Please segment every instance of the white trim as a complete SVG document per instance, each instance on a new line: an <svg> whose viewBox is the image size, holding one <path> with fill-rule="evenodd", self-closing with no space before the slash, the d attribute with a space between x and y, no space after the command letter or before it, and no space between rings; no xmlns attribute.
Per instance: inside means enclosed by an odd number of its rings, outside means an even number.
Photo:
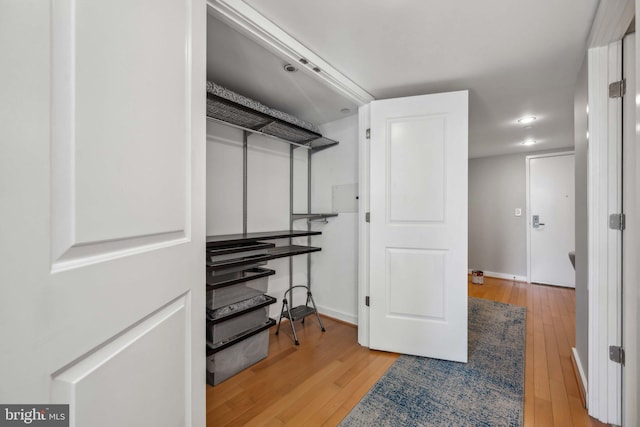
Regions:
<svg viewBox="0 0 640 427"><path fill-rule="evenodd" d="M626 32L634 16L635 10L635 5L633 0L619 0L615 1L600 1L593 22L588 39L587 44L588 48L607 46L608 44L622 39Z"/></svg>
<svg viewBox="0 0 640 427"><path fill-rule="evenodd" d="M526 205L525 209L526 217L526 262L527 268L525 281L531 284L531 217L532 215L530 203L530 159L551 157L571 155L575 155L575 151L571 151L564 151L531 155L525 157L526 193Z"/></svg>
<svg viewBox="0 0 640 427"><path fill-rule="evenodd" d="M367 92L346 76L268 19L242 0L207 0L208 13L224 21L243 34L246 35L274 53L288 59L309 75L322 81L331 88L360 106L364 105L375 99ZM309 62L305 65L299 62L302 57ZM314 67L320 68L321 72L312 71Z"/></svg>
<svg viewBox="0 0 640 427"><path fill-rule="evenodd" d="M499 279L509 280L528 283L526 276L510 274L511 273L502 273L486 271L483 271L483 275L486 277L498 278ZM468 271L470 275L473 270L480 270L478 269L469 269Z"/></svg>
<svg viewBox="0 0 640 427"><path fill-rule="evenodd" d="M576 367L577 367L579 376L578 380L581 382L583 390L585 390L585 401L589 402L588 397L589 396L588 389L588 384L583 365L576 348L572 346L572 352Z"/></svg>
<svg viewBox="0 0 640 427"><path fill-rule="evenodd" d="M624 38L624 61L635 60L626 66L624 70L627 81L627 92L630 96L625 98L623 110L628 121L623 119L624 134L623 199L623 210L629 219L634 217L637 221L628 221L623 236L623 332L623 343L627 356L623 370L623 426L640 426L640 410L638 390L640 390L640 357L638 357L640 346L639 337L640 316L638 311L640 296L637 284L640 279L640 269L637 262L640 257L640 227L637 220L640 216L640 133L635 131L640 128L640 105L634 101L640 97L639 73L640 45L635 34L630 34ZM636 9L640 11L640 0L636 0ZM627 114L633 117L628 118Z"/></svg>
<svg viewBox="0 0 640 427"><path fill-rule="evenodd" d="M317 307L319 314L348 323L353 325L357 325L358 321L356 316L352 314L339 311L331 309L321 305L317 305Z"/></svg>
<svg viewBox="0 0 640 427"><path fill-rule="evenodd" d="M368 104L359 108L359 135L358 139L359 147L359 198L358 223L359 239L358 262L358 341L361 346L369 347L369 309L365 304L365 298L369 293L369 223L366 222L365 217L366 213L370 211L369 163L370 159L370 151L369 140L366 139L366 130L370 128L370 105Z"/></svg>
<svg viewBox="0 0 640 427"><path fill-rule="evenodd" d="M613 345L621 346L622 274L622 231L608 229L608 215L612 213L620 213L622 209L622 98L608 99L609 119L607 153L607 200L606 225L602 232L606 233L607 251L607 279L603 284L605 288L602 292L606 304L607 322L605 351L607 360L607 387L608 391L607 402L608 423L621 426L622 377L622 366L608 360L608 346ZM610 82L622 80L622 41L619 40L609 45L608 77Z"/></svg>
<svg viewBox="0 0 640 427"><path fill-rule="evenodd" d="M588 196L588 272L589 300L588 379L588 401L589 415L609 424L620 424L621 378L619 365L608 360L608 346L618 342L615 337L619 334L619 310L617 299L617 286L615 278L619 270L611 267L620 260L620 253L616 249L615 239L619 239L619 232L608 229L608 213L616 191L611 191L612 182L611 174L616 174L615 159L611 155L609 146L617 144L621 129L621 99L608 99L608 83L619 79L621 71L620 41L607 46L590 49L588 53L589 95Z"/></svg>

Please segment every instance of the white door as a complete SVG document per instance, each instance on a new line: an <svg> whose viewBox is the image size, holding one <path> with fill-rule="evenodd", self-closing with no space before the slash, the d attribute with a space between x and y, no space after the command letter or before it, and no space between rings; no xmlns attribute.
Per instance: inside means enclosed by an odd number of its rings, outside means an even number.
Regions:
<svg viewBox="0 0 640 427"><path fill-rule="evenodd" d="M0 3L0 121L0 334L0 404L23 404L25 411L35 404L70 404L70 426L204 426L205 358L204 295L205 31L206 8L203 0L169 1L145 0L76 1L17 0Z"/></svg>
<svg viewBox="0 0 640 427"><path fill-rule="evenodd" d="M370 200L370 348L462 362L467 362L467 291L468 91L455 92L371 102Z"/></svg>
<svg viewBox="0 0 640 427"><path fill-rule="evenodd" d="M527 156L529 208L529 219L528 223L530 240L529 258L530 270L530 282L568 287L575 287L575 272L568 254L575 250L575 178L574 155L570 153L536 156Z"/></svg>

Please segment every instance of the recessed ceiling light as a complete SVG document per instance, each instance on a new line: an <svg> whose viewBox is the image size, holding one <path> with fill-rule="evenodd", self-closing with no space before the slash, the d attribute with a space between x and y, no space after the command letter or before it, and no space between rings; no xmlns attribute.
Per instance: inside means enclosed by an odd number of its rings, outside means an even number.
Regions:
<svg viewBox="0 0 640 427"><path fill-rule="evenodd" d="M341 113L346 114L350 112L351 110L348 108L342 108L340 111Z"/></svg>
<svg viewBox="0 0 640 427"><path fill-rule="evenodd" d="M523 145L528 146L533 145L537 143L537 141L530 139L521 143L521 145Z"/></svg>
<svg viewBox="0 0 640 427"><path fill-rule="evenodd" d="M528 124L533 122L537 119L536 118L535 116L525 116L527 117L523 117L517 120L518 123L523 124Z"/></svg>
<svg viewBox="0 0 640 427"><path fill-rule="evenodd" d="M294 66L290 64L285 64L283 67L285 71L290 72L296 72L297 70L298 69Z"/></svg>

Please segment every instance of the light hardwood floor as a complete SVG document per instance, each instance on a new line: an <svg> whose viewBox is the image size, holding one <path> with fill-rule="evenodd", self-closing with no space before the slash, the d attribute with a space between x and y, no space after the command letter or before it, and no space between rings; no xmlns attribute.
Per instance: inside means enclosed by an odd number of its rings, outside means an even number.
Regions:
<svg viewBox="0 0 640 427"><path fill-rule="evenodd" d="M296 322L300 343L299 347L294 346L289 326L284 320L280 335L276 337L271 329L269 356L257 364L215 387L207 386L207 426L240 426L249 425L284 426L335 426L357 403L368 390L395 360L398 355L365 349L357 344L357 332L356 327L323 317L328 332L321 333L316 320L308 317L304 326ZM525 426L562 427L605 426L588 416L582 405L570 358L575 336L575 297L572 289L534 285L485 277L485 285L469 285L469 296L493 300L527 307L527 318L524 416Z"/></svg>

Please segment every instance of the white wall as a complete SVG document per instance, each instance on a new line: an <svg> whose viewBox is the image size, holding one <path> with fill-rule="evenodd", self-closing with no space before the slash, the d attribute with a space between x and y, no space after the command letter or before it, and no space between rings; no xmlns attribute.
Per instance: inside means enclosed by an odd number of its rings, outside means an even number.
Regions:
<svg viewBox="0 0 640 427"><path fill-rule="evenodd" d="M330 218L328 224L313 224L313 228L324 234L311 238L311 245L322 247L322 251L312 254L311 284L315 301L321 313L356 324L357 314L357 213L341 213L338 217ZM250 134L248 141L248 232L289 229L290 145L271 138ZM242 131L210 120L207 125L207 235L242 233ZM352 116L321 126L324 135L340 142L337 146L315 153L312 160L312 212L332 212L332 186L347 184L356 184L358 175L357 116ZM289 257L268 262L267 267L276 271L276 275L269 277L268 294L278 299L278 303L270 306L270 317L277 317L280 312L282 297L289 284ZM306 212L306 150L297 148L294 152L294 205L297 211ZM306 284L306 255L292 257L294 285ZM297 221L293 228L306 229L306 221ZM288 245L288 239L269 241L279 245ZM307 244L307 238L294 239L293 244ZM305 301L293 301L296 305Z"/></svg>
<svg viewBox="0 0 640 427"><path fill-rule="evenodd" d="M541 153L542 151L518 154L469 159L469 256L468 261L469 269L483 270L487 274L500 277L525 281L527 273L526 256L526 228L527 224L526 209L526 156ZM513 211L517 208L522 209L522 216L516 217ZM564 151L573 149L570 147L566 149L552 151Z"/></svg>
<svg viewBox="0 0 640 427"><path fill-rule="evenodd" d="M487 272L498 273L509 277L526 278L526 195L525 154L519 154L470 159L469 168L469 268L483 270ZM514 208L522 209L522 216L518 217L514 215Z"/></svg>
<svg viewBox="0 0 640 427"><path fill-rule="evenodd" d="M357 323L358 243L358 216L357 209L353 212L343 212L340 206L333 206L332 197L334 187L353 184L356 190L358 181L358 115L353 115L321 126L322 134L330 138L339 141L338 145L314 154L312 161L312 210L318 212L339 212L338 217L330 218L327 225L313 225L314 229L322 230L323 235L317 238L318 244L324 249L312 257L312 277L314 298L321 312L350 323ZM352 195L356 198L357 189Z"/></svg>

